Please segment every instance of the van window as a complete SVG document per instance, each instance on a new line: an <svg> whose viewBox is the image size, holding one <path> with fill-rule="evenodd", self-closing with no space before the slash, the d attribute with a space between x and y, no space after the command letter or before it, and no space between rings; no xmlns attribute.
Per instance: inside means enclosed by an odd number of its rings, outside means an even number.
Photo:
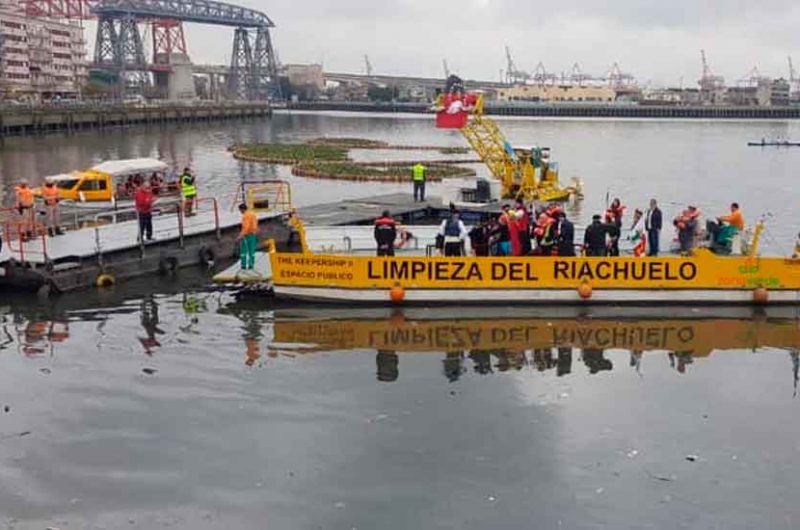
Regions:
<svg viewBox="0 0 800 530"><path fill-rule="evenodd" d="M64 190L70 190L78 183L78 179L67 179L63 180L59 180L55 181L57 188Z"/></svg>
<svg viewBox="0 0 800 530"><path fill-rule="evenodd" d="M102 191L107 189L107 184L105 180L87 179L82 182L79 188L79 191Z"/></svg>

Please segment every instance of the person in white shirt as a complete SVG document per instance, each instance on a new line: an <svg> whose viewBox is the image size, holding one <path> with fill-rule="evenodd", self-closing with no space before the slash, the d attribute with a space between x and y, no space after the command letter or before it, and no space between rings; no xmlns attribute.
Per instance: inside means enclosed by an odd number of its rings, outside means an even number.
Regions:
<svg viewBox="0 0 800 530"><path fill-rule="evenodd" d="M464 224L460 219L460 215L457 210L453 210L449 219L444 220L441 225L439 230L439 234L443 239L443 248L445 256L460 256L464 255L464 242L468 234L467 230Z"/></svg>

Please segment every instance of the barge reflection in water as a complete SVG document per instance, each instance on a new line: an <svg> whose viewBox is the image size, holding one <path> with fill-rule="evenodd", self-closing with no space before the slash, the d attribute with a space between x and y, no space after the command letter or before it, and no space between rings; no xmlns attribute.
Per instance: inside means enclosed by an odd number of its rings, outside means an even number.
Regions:
<svg viewBox="0 0 800 530"><path fill-rule="evenodd" d="M273 354L288 353L292 354L364 349L377 349L378 378L382 381L394 381L399 375L399 353L444 353L444 373L451 382L467 370L470 361L474 372L484 374L529 368L541 371L554 369L558 377L572 373L573 357L582 360L590 374L612 370L614 364L604 355L607 350L626 350L630 357L630 366L640 371L643 353L665 352L671 366L683 374L695 358L707 357L716 351L781 349L790 353L795 371L800 343L800 321L790 317L792 310L782 312L773 317L763 313L748 318L745 311L728 311L726 316L692 318L688 317L614 317L608 312L574 318L566 316L571 311L553 307L553 318L541 317L547 310L527 318L518 314L494 315L484 312L482 317L467 314L462 318L438 318L429 310L419 312L422 318L396 310L387 318L381 318L380 312L336 310L307 311L309 318L298 317L298 311L275 311L274 340L267 348ZM321 312L327 316L320 317L310 316Z"/></svg>
<svg viewBox="0 0 800 530"><path fill-rule="evenodd" d="M587 528L587 520L622 529L644 516L657 527L756 527L756 518L772 528L797 512L784 487L796 473L791 461L798 432L792 398L800 338L796 309L701 308L697 310L640 308L528 308L342 309L323 307L266 306L264 299L236 300L226 291L203 291L203 273L194 287L164 279L160 294L125 296L125 286L47 302L11 298L10 307L0 307L0 383L9 413L0 414L0 475L19 478L0 483L0 514L20 520L15 528L84 527L159 527L165 512L174 528L260 528L266 514L280 528L354 527L389 528L431 527L433 518L466 528L525 527L534 515L554 527ZM686 505L663 501L666 496L693 499ZM686 463L685 455L700 455L701 464ZM718 508L722 497L733 507Z"/></svg>

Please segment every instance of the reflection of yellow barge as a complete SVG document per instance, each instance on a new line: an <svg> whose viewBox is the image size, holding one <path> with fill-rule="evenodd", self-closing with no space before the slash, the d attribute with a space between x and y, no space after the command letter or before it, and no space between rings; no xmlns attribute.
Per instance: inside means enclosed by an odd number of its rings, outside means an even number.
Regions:
<svg viewBox="0 0 800 530"><path fill-rule="evenodd" d="M583 349L617 349L647 351L657 350L690 353L694 356L706 356L715 350L752 349L767 347L800 350L800 328L796 319L707 318L700 319L650 318L631 320L608 318L577 319L563 318L465 318L408 318L401 315L389 319L348 317L342 318L276 319L274 342L303 344L315 351L325 351L363 348L409 352L520 349L578 348Z"/></svg>
<svg viewBox="0 0 800 530"><path fill-rule="evenodd" d="M720 256L699 248L693 256L637 257L598 258L594 257L399 257L385 258L359 255L270 252L273 288L277 297L335 302L446 304L474 303L493 304L550 303L728 304L755 303L800 304L800 259L752 256Z"/></svg>

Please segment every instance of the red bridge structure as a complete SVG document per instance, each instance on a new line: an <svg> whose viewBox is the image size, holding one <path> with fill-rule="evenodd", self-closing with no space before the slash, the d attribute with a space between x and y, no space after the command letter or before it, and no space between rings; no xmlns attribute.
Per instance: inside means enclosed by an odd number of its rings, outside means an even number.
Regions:
<svg viewBox="0 0 800 530"><path fill-rule="evenodd" d="M77 20L97 19L97 31L94 54L93 68L113 74L126 89L137 91L151 83L154 75L170 74L173 70L175 57L182 57L188 62L188 50L183 29L183 22L228 26L234 28L230 70L228 77L228 90L235 98L245 100L264 100L281 97L277 68L277 60L269 31L276 26L267 15L258 11L226 3L209 0L22 0L27 16L61 18ZM142 26L148 26L152 37L152 56L148 62L145 52Z"/></svg>

